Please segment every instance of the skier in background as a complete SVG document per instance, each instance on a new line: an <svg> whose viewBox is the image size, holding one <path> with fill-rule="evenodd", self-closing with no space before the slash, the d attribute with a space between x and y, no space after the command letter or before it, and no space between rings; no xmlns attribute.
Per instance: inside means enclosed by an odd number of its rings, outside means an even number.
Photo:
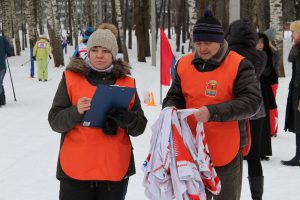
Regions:
<svg viewBox="0 0 300 200"><path fill-rule="evenodd" d="M45 83L48 79L48 66L47 62L48 56L50 60L51 59L50 52L51 54L51 49L49 41L44 35L41 35L37 41L33 49L33 59L37 61L38 67L38 80L41 81L43 80Z"/></svg>
<svg viewBox="0 0 300 200"><path fill-rule="evenodd" d="M83 59L84 61L87 57L87 42L90 36L94 31L94 28L92 27L87 27L87 28L82 37L82 40L80 44L76 47L75 52L74 52L72 57L74 58L78 58L78 57Z"/></svg>
<svg viewBox="0 0 300 200"><path fill-rule="evenodd" d="M0 35L0 107L6 104L5 92L4 90L3 83L4 77L6 73L6 61L7 57L14 56L14 52L13 49L6 38Z"/></svg>
<svg viewBox="0 0 300 200"><path fill-rule="evenodd" d="M62 44L62 50L66 51L65 52L66 55L67 53L67 47L68 43L66 37L63 37Z"/></svg>

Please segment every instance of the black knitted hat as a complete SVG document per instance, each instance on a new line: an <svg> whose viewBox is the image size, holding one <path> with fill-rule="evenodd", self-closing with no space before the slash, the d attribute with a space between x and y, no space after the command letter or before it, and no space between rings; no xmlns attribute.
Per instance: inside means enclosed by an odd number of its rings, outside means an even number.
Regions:
<svg viewBox="0 0 300 200"><path fill-rule="evenodd" d="M194 42L203 41L213 42L222 43L224 42L224 32L221 24L213 15L212 11L210 10L206 10L203 17L197 20L196 24L194 25L193 34L193 40Z"/></svg>

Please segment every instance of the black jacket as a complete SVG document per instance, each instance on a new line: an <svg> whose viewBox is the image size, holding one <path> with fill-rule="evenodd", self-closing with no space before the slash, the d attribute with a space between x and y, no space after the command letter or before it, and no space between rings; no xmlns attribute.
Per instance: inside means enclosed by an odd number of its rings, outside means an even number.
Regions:
<svg viewBox="0 0 300 200"><path fill-rule="evenodd" d="M259 33L259 39L263 38L264 42L264 47L263 51L266 53L267 57L267 61L265 69L262 74L260 78L261 85L263 98L264 102L264 106L266 110L266 112L269 112L269 110L277 108L276 100L273 92L272 85L278 83L278 76L276 72L276 67L275 65L279 62L275 59L279 59L278 58L274 51L270 46L268 37L262 33Z"/></svg>
<svg viewBox="0 0 300 200"><path fill-rule="evenodd" d="M241 148L247 144L247 133L245 120L255 114L259 108L259 103L261 99L259 84L255 76L255 71L253 65L246 59L241 61L238 71L236 79L234 83L233 90L235 97L232 101L225 102L218 104L206 105L210 113L210 117L209 121L215 121L219 122L226 121L234 121L238 119L241 136ZM177 65L176 68L176 73L166 97L163 102L163 107L174 106L180 109L186 109L186 103L181 88L181 81L179 76L177 72ZM212 71L218 67L219 67L227 55L229 51L228 50L227 42L225 41L220 50L212 59L206 62L201 59L195 53L195 57L192 62L192 63L197 70L201 73L202 72Z"/></svg>
<svg viewBox="0 0 300 200"><path fill-rule="evenodd" d="M81 122L83 115L77 111L77 107L72 105L67 92L65 76L63 75L55 95L52 106L49 112L48 116L48 120L51 127L54 131L61 133L61 147L67 132L72 129L75 125ZM114 69L110 72L97 72L93 70L81 59L73 59L70 63L66 70L68 70L85 75L90 84L95 86L99 84L114 84L117 78L130 74L129 67L125 63L118 59L114 64ZM147 120L141 107L140 100L136 92L136 98L132 110L136 115L136 117L131 124L128 125L127 133L131 136L137 136L143 133L147 124ZM62 170L62 169L58 160L57 175L57 179L65 179L69 178ZM127 176L133 175L135 172L133 153L130 164L127 174Z"/></svg>
<svg viewBox="0 0 300 200"><path fill-rule="evenodd" d="M263 51L266 52L267 56L267 62L266 67L262 75L262 77L263 81L271 85L274 84L278 83L278 76L276 71L278 67L279 59L278 53L276 52L275 48L270 46L270 43L268 38L265 34L261 33L259 33L259 39L263 39L264 45Z"/></svg>
<svg viewBox="0 0 300 200"><path fill-rule="evenodd" d="M300 101L300 44L298 44L293 46L289 54L288 58L289 62L292 62L292 76L291 80L289 84L289 90L286 109L285 126L284 130L287 131L287 130L294 133L300 134L300 111L297 109Z"/></svg>
<svg viewBox="0 0 300 200"><path fill-rule="evenodd" d="M267 54L262 51L256 50L256 44L258 39L258 35L251 21L247 19L241 19L231 23L226 33L226 37L228 41L229 50L232 50L243 56L249 60L253 65L255 69L255 74L259 82L262 75L265 70L267 62ZM261 105L259 111L250 119L257 119L266 116L265 108L262 100Z"/></svg>
<svg viewBox="0 0 300 200"><path fill-rule="evenodd" d="M260 159L261 156L272 155L271 142L269 119L268 110L265 109L265 104L270 97L265 98L266 94L270 95L274 98L272 90L271 85L267 85L261 82L261 78L266 70L266 66L268 58L265 51L260 51L256 49L256 44L259 37L254 26L250 20L245 17L230 24L226 37L229 41L229 49L234 51L245 57L252 62L254 66L257 79L260 83L261 89L261 94L263 98L263 101L261 101L261 106L259 110L255 115L251 117L250 125L251 133L251 148L249 153L246 158L249 159Z"/></svg>
<svg viewBox="0 0 300 200"><path fill-rule="evenodd" d="M0 36L0 70L5 69L6 69L6 58L12 56L14 56L14 52L12 47L9 43L7 39L3 36Z"/></svg>

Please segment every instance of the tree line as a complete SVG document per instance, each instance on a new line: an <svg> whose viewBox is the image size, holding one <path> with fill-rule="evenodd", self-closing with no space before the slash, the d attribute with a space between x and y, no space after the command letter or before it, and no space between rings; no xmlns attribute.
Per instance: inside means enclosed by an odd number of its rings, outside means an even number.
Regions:
<svg viewBox="0 0 300 200"><path fill-rule="evenodd" d="M185 50L183 44L190 41L191 31L193 26L198 18L203 15L205 9L210 8L214 13L215 17L219 19L226 30L230 22L230 14L234 12L238 9L240 13L240 17L246 17L250 18L260 32L262 32L273 27L276 31L275 43L281 56L280 76L284 76L283 63L282 57L283 53L283 30L287 27L290 22L300 18L300 0L187 0L0 0L0 19L2 23L2 34L8 38L10 42L14 41L16 55L20 55L22 51L28 46L32 49L39 35L44 34L44 28L47 27L53 55L55 66L65 65L61 46L62 38L62 30L66 30L71 39L71 43L74 47L78 45L78 36L79 30L83 30L88 26L93 26L95 29L101 22L107 22L115 24L119 30L118 42L120 51L123 55L124 60L129 61L127 50L132 48L132 43L134 35L137 41L137 59L141 62L146 62L146 57L151 56L150 45L150 35L151 25L155 26L157 39L158 28L162 26L167 30L167 34L170 39L173 33L176 38L176 51L182 51L182 53L191 50L191 43L189 49ZM151 16L151 1L155 1L155 16ZM151 17L154 17L156 23L151 23ZM19 32L22 34L21 40Z"/></svg>

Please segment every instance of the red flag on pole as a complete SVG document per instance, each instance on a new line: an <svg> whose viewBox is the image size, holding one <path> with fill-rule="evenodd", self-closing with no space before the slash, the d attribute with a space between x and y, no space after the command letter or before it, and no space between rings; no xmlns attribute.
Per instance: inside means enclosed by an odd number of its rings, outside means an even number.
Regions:
<svg viewBox="0 0 300 200"><path fill-rule="evenodd" d="M161 45L160 50L161 56L160 54L161 63L160 61L161 73L161 85L165 85L168 86L170 85L171 75L171 68L172 70L174 66L176 61L174 56L169 42L164 32L164 31L163 27L160 27L160 39Z"/></svg>

